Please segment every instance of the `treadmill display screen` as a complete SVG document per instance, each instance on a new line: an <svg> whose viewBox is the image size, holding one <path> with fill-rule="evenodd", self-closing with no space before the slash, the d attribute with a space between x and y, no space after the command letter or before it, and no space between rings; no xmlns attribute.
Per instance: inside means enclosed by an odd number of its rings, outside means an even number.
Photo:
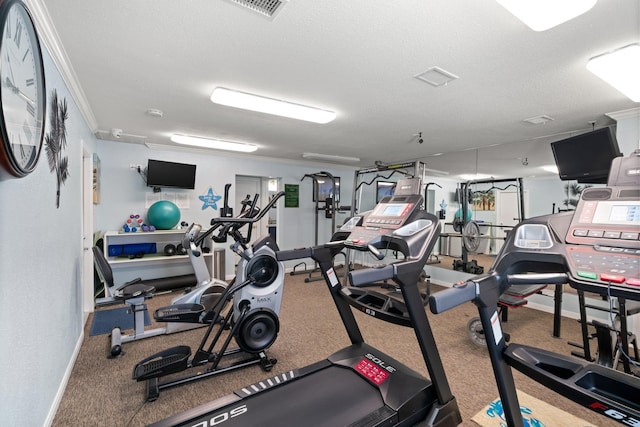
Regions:
<svg viewBox="0 0 640 427"><path fill-rule="evenodd" d="M621 201L604 201L598 202L593 215L592 223L601 224L638 225L640 224L640 204L636 201Z"/></svg>
<svg viewBox="0 0 640 427"><path fill-rule="evenodd" d="M640 222L640 206L636 205L632 206L624 206L614 205L612 208L610 217L609 219L613 222Z"/></svg>
<svg viewBox="0 0 640 427"><path fill-rule="evenodd" d="M380 215L382 216L386 216L395 217L402 216L405 211L406 211L407 205L408 204L390 204L384 207L384 209Z"/></svg>

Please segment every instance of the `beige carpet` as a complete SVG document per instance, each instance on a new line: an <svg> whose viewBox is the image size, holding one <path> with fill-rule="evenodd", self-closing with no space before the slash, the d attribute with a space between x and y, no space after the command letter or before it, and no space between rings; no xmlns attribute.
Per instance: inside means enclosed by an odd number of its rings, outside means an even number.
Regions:
<svg viewBox="0 0 640 427"><path fill-rule="evenodd" d="M280 334L268 353L279 361L269 374L255 366L163 391L156 402L145 402L145 384L132 380L131 375L136 362L154 353L176 345L188 345L193 349L197 347L204 332L200 329L125 343L126 355L116 359L107 359L110 341L108 335L88 336L93 315L89 318L83 343L53 423L51 427L86 426L108 426L139 427L181 412L223 396L267 377L315 362L350 344L325 282L304 283L304 276L287 276L280 315ZM427 313L452 391L458 402L463 420L462 427L478 426L470 419L498 395L487 351L471 342L466 332L468 319L478 315L477 309L471 302L440 315ZM575 320L563 319L561 339L552 338L552 315L524 307L511 312L504 328L514 341L569 355L572 348L566 342L580 340L580 328ZM428 375L413 330L384 322L356 311L357 319L367 342L424 375ZM582 419L594 420L602 427L619 425L572 402L514 371L517 388ZM162 295L147 301L151 313L158 307L168 304L173 295ZM33 384L33 393L37 396L37 385ZM434 285L432 291L442 289ZM161 326L154 323L151 328Z"/></svg>
<svg viewBox="0 0 640 427"><path fill-rule="evenodd" d="M519 390L517 393L525 426L548 427L595 427L595 424L588 422L562 410L527 394ZM505 425L505 421L500 398L496 399L472 417L472 421L483 427L500 427Z"/></svg>

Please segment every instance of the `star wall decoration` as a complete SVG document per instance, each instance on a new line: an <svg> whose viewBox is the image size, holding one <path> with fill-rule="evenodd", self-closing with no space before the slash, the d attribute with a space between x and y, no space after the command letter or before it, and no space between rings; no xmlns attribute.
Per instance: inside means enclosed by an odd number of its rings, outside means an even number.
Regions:
<svg viewBox="0 0 640 427"><path fill-rule="evenodd" d="M210 187L205 195L198 196L199 199L204 202L204 203L201 209L204 210L208 207L210 207L216 210L218 209L217 204L216 202L220 200L221 196L215 194L212 188Z"/></svg>

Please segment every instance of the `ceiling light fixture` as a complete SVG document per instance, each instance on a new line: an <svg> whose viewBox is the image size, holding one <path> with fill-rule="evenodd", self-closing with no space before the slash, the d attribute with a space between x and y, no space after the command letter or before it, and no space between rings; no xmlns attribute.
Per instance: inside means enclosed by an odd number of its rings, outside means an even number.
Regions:
<svg viewBox="0 0 640 427"><path fill-rule="evenodd" d="M314 153L303 153L302 158L309 160L316 160L333 162L342 163L353 163L360 162L360 158L354 157L350 157L334 155L330 155Z"/></svg>
<svg viewBox="0 0 640 427"><path fill-rule="evenodd" d="M477 173L479 174L463 174L459 175L460 178L466 181L484 180L488 179L493 178L492 176L485 174Z"/></svg>
<svg viewBox="0 0 640 427"><path fill-rule="evenodd" d="M275 99L260 96L219 87L216 87L211 95L211 101L217 104L285 117L322 124L328 123L332 121L336 118L336 113L331 111L319 109L317 108Z"/></svg>
<svg viewBox="0 0 640 427"><path fill-rule="evenodd" d="M242 142L238 142L215 139L189 136L178 134L174 134L169 138L172 142L183 145L187 145L204 148L222 150L242 152L253 152L257 150L257 145Z"/></svg>
<svg viewBox="0 0 640 427"><path fill-rule="evenodd" d="M587 69L632 100L634 102L640 102L640 60L640 44L634 43L612 51L597 56L590 59L587 64Z"/></svg>
<svg viewBox="0 0 640 427"><path fill-rule="evenodd" d="M558 174L558 169L556 165L544 165L539 167L545 171L556 174Z"/></svg>
<svg viewBox="0 0 640 427"><path fill-rule="evenodd" d="M565 0L561 1L555 0L495 0L502 6L532 29L535 31L544 31L570 20L588 11L596 4L597 0Z"/></svg>

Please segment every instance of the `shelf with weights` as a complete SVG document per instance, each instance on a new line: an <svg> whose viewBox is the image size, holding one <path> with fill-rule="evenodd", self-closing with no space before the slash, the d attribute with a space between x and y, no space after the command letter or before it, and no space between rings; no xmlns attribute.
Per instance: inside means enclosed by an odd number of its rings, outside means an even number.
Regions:
<svg viewBox="0 0 640 427"><path fill-rule="evenodd" d="M140 231L136 232L106 231L103 237L103 251L113 271L115 283L122 283L140 277L144 279L150 279L177 276L195 273L188 255L178 253L178 245L182 243L186 229L172 229L170 230ZM209 272L213 274L213 251L203 253Z"/></svg>

